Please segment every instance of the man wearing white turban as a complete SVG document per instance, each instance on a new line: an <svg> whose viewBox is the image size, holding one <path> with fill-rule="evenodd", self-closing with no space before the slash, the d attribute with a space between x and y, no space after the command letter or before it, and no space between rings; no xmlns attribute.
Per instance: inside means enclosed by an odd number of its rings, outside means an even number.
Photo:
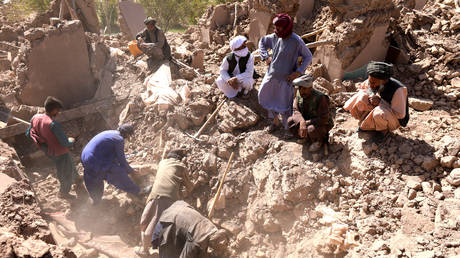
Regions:
<svg viewBox="0 0 460 258"><path fill-rule="evenodd" d="M231 98L235 97L240 92L244 89L244 93L245 95L252 89L255 82L253 78L254 70L254 58L247 48L246 43L247 39L243 36L237 36L230 41L230 49L233 51L225 57L220 67L220 75L216 81L218 88L223 92L226 97Z"/></svg>

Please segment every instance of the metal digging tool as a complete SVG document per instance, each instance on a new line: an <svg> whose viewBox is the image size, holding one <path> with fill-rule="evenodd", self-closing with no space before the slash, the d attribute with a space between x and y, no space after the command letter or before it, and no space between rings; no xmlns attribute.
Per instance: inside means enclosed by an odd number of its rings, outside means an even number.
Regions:
<svg viewBox="0 0 460 258"><path fill-rule="evenodd" d="M0 107L0 121L7 123L9 118L11 118L19 122L21 122L25 124L30 125L30 123L24 120L19 118L12 115L11 116L11 111L9 109Z"/></svg>
<svg viewBox="0 0 460 258"><path fill-rule="evenodd" d="M188 136L194 139L195 140L200 141L204 141L198 138L206 127L210 122L217 114L225 102L226 100L224 99L217 107L216 109L208 119L202 126L199 130L195 135L191 135L187 133L184 133Z"/></svg>

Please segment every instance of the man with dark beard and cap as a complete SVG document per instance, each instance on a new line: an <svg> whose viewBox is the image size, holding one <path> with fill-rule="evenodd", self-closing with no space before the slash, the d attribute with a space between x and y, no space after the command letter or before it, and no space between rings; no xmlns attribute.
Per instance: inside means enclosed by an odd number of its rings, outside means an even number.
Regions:
<svg viewBox="0 0 460 258"><path fill-rule="evenodd" d="M82 151L81 160L84 170L84 182L88 192L92 200L93 204L97 204L102 198L104 189L104 180L113 185L119 189L138 196L148 194L152 186L141 189L132 181L128 174L134 171L127 161L124 152L124 141L134 134L134 129L132 125L126 124L121 126L116 130L110 130L104 131L98 134L91 139Z"/></svg>
<svg viewBox="0 0 460 258"><path fill-rule="evenodd" d="M406 126L409 119L408 105L407 88L399 81L391 77L393 72L393 65L382 62L370 62L367 67L368 79L359 86L360 90L347 101L344 106L344 110L349 111L353 117L359 120L359 131L378 131L377 136L384 136L390 131L395 130L401 126Z"/></svg>
<svg viewBox="0 0 460 258"><path fill-rule="evenodd" d="M329 111L329 97L317 90L313 89L313 84L314 78L310 75L303 75L292 82L299 89L293 103L293 115L288 120L289 129L295 137L303 139L312 143L319 142L317 143L322 143L327 140L329 130L331 130L333 126L333 121Z"/></svg>
<svg viewBox="0 0 460 258"><path fill-rule="evenodd" d="M268 110L268 118L273 119L273 123L269 126L268 131L273 132L279 125L278 114L282 115L282 123L285 129L288 129L287 119L291 115L294 92L291 82L302 74L303 74L307 67L312 62L312 55L301 38L297 34L293 33L293 20L286 14L277 14L273 21L275 28L275 33L266 36L261 39L259 43L260 54L262 58L270 66L262 81L258 96L259 102L264 108ZM298 67L298 58L302 56L302 63ZM268 49L272 49L272 57L269 57Z"/></svg>
<svg viewBox="0 0 460 258"><path fill-rule="evenodd" d="M153 18L149 17L144 20L146 28L140 32L135 37L138 43L138 48L150 58L146 61L151 69L154 65L155 61L160 61L164 59L171 59L171 51L170 47L162 30L156 26L156 22Z"/></svg>

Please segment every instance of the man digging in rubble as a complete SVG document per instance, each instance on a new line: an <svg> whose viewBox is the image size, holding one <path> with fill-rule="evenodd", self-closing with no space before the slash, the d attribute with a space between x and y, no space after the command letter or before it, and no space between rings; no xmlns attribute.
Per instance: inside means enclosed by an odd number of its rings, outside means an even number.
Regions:
<svg viewBox="0 0 460 258"><path fill-rule="evenodd" d="M293 20L286 14L278 14L273 21L275 28L275 33L266 36L261 39L259 43L259 48L262 59L270 66L262 81L258 96L259 102L264 108L268 110L268 118L273 119L273 123L267 128L269 132L274 132L279 125L278 114L282 115L282 123L285 129L288 129L287 119L291 115L294 92L291 82L303 73L312 60L312 55L301 38L297 34L293 33ZM302 57L302 63L298 67L298 57ZM268 51L271 48L273 52L272 57L269 57Z"/></svg>
<svg viewBox="0 0 460 258"><path fill-rule="evenodd" d="M293 115L288 120L288 126L294 136L317 145L315 149L319 149L324 142L327 141L329 132L333 126L333 121L329 111L329 97L313 88L313 84L314 78L310 75L304 75L294 80L293 84L299 89L293 103Z"/></svg>
<svg viewBox="0 0 460 258"><path fill-rule="evenodd" d="M376 138L381 139L386 136L389 131L395 130L401 126L406 126L409 119L408 105L407 88L400 82L392 77L393 65L382 62L370 62L367 67L368 79L361 85L361 89L346 102L344 106L344 110L349 111L353 117L359 120L359 126L358 131L377 131Z"/></svg>
<svg viewBox="0 0 460 258"><path fill-rule="evenodd" d="M92 200L92 204L96 204L102 199L104 188L104 180L113 185L119 189L138 196L146 195L150 191L151 187L140 189L131 179L128 174L135 170L127 163L124 151L124 141L134 134L133 126L128 124L119 126L118 130L109 130L99 133L90 140L83 150L81 156L81 161L84 168L84 182L88 192Z"/></svg>
<svg viewBox="0 0 460 258"><path fill-rule="evenodd" d="M216 81L216 84L226 97L233 98L243 90L245 96L252 88L255 82L253 77L254 75L254 58L247 48L246 43L247 39L243 36L237 36L230 41L230 48L232 52L225 57L220 67L220 75Z"/></svg>
<svg viewBox="0 0 460 258"><path fill-rule="evenodd" d="M176 201L167 209L161 215L158 223L156 224L152 239L152 245L154 249L159 249L159 258L172 258L179 257L183 258L202 257L222 257L226 247L227 237L224 229L219 230L208 218L203 216L190 205L183 201ZM211 255L208 254L208 246L213 249Z"/></svg>
<svg viewBox="0 0 460 258"><path fill-rule="evenodd" d="M148 56L147 62L149 69L153 69L160 61L171 58L171 52L170 47L164 34L162 30L156 26L156 22L153 18L149 17L144 20L144 23L147 27L136 35L136 39L138 43L138 46L141 51Z"/></svg>
<svg viewBox="0 0 460 258"><path fill-rule="evenodd" d="M159 164L154 184L151 192L147 199L147 204L143 212L141 219L141 236L142 246L136 247L135 252L141 256L148 256L149 254L150 243L154 229L163 211L172 205L176 201L180 199L180 186L185 185L189 193L193 190L193 185L188 177L187 166L181 161L185 154L185 150L179 149L168 152L167 159L162 160Z"/></svg>
<svg viewBox="0 0 460 258"><path fill-rule="evenodd" d="M74 138L68 138L64 133L61 124L54 120L63 107L61 101L53 97L49 96L45 101L44 105L46 114L37 114L32 117L30 126L26 132L26 135L31 138L34 142L55 164L57 173L56 174L60 185L58 197L66 199L75 199L74 195L69 194L73 180L79 177L78 175L70 154L69 147L73 145L74 141Z"/></svg>

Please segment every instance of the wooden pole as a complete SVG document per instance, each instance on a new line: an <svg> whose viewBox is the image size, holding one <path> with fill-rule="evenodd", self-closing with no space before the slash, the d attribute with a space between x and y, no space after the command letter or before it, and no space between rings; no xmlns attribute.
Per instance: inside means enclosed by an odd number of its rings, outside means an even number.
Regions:
<svg viewBox="0 0 460 258"><path fill-rule="evenodd" d="M209 118L202 126L199 130L194 136L196 138L200 136L202 132L213 118L216 116L220 109L223 105L225 102L225 98L218 106L216 109Z"/></svg>
<svg viewBox="0 0 460 258"><path fill-rule="evenodd" d="M325 27L323 28L322 28L318 30L305 34L300 37L303 39L305 39L318 34L322 32L327 28Z"/></svg>
<svg viewBox="0 0 460 258"><path fill-rule="evenodd" d="M225 181L226 175L229 170L231 163L232 160L234 156L234 152L232 152L228 162L227 165L226 169L223 175L221 180L217 191L212 204L210 210L208 214L208 218L211 218L213 215L215 207L215 205L220 196L221 190L222 190L223 182Z"/></svg>
<svg viewBox="0 0 460 258"><path fill-rule="evenodd" d="M325 45L332 45L333 43L333 41L331 40L325 40L321 41L318 41L310 43L308 43L306 44L307 48L313 48Z"/></svg>

